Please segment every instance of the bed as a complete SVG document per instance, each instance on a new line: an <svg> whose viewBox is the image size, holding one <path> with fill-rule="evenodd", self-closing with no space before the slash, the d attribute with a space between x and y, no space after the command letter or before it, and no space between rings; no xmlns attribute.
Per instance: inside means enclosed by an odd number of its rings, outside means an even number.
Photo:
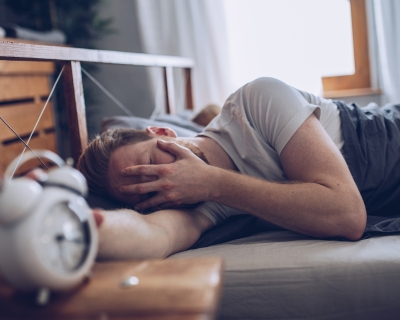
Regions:
<svg viewBox="0 0 400 320"><path fill-rule="evenodd" d="M319 240L264 224L250 216L236 216L224 224L209 231L190 250L173 255L169 259L185 257L219 256L224 258L225 266L224 286L218 318L223 319L399 319L400 303L396 300L400 295L400 251L399 218L373 220L371 217L363 240L355 242L343 241L337 239ZM193 109L190 78L193 61L184 58L141 55L127 53L67 48L60 48L12 43L0 40L0 59L17 60L33 60L58 61L66 66L64 84L73 156L76 160L87 143L86 122L80 71L80 61L157 66L164 68L165 90L167 97L166 110L172 114L174 110L172 97L171 70L175 67L184 68L187 79L187 109ZM103 129L119 126L139 127L146 125L146 119L113 117L103 121ZM183 120L174 116L154 120L177 126L177 130L183 130L180 135L195 134L202 128L190 127L190 117ZM109 201L92 197L87 200L94 206L99 206L108 209L119 205Z"/></svg>
<svg viewBox="0 0 400 320"><path fill-rule="evenodd" d="M399 319L400 305L397 301L400 291L400 222L399 217L383 217L369 216L362 241L353 242L336 239L320 240L282 229L253 217L245 215L229 218L225 223L205 233L190 250L172 255L169 259L214 256L222 257L225 263L224 278L224 286L218 319ZM202 130L198 127L191 127L190 115L186 114L165 115L158 119L152 120L130 117L112 117L103 120L102 129L125 127L139 129L144 129L147 125L172 126L181 136L193 136ZM110 208L114 208L115 204L110 204Z"/></svg>

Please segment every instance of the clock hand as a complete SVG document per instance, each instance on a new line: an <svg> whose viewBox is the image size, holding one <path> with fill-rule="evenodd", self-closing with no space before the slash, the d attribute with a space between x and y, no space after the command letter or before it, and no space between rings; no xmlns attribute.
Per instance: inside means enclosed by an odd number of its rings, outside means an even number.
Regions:
<svg viewBox="0 0 400 320"><path fill-rule="evenodd" d="M72 242L79 244L83 244L84 243L81 238L75 237L76 238L67 237L63 234L57 234L55 237L56 241L60 243L63 241Z"/></svg>

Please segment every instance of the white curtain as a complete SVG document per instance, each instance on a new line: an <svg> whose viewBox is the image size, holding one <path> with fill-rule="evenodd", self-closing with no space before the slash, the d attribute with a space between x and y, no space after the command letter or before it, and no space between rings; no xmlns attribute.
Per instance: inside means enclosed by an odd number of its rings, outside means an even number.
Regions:
<svg viewBox="0 0 400 320"><path fill-rule="evenodd" d="M370 36L371 47L372 51L371 58L371 62L375 77L375 83L383 90L382 103L400 103L400 0L368 0Z"/></svg>
<svg viewBox="0 0 400 320"><path fill-rule="evenodd" d="M140 30L145 53L167 55L174 55L193 58L196 66L192 75L194 103L196 110L210 103L222 105L230 93L231 88L229 70L227 35L222 0L136 0ZM160 74L156 74L153 69L152 75L156 97L163 93L163 89L160 83ZM180 100L179 92L176 100Z"/></svg>

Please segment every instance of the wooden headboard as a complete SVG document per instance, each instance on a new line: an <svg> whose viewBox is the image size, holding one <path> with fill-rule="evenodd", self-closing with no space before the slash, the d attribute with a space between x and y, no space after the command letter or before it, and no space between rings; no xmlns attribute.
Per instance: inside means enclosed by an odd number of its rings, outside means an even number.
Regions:
<svg viewBox="0 0 400 320"><path fill-rule="evenodd" d="M72 156L76 163L78 159L88 142L88 138L86 122L85 107L83 92L81 70L81 62L158 67L163 68L165 93L166 97L166 113L175 113L173 72L173 68L183 68L185 77L186 105L186 109L193 109L193 102L191 78L191 73L194 63L192 59L180 57L155 55L144 54L113 51L84 49L44 45L30 44L11 41L0 41L0 60L33 61L45 61L61 63L64 67L64 71L62 76L64 93L68 119Z"/></svg>

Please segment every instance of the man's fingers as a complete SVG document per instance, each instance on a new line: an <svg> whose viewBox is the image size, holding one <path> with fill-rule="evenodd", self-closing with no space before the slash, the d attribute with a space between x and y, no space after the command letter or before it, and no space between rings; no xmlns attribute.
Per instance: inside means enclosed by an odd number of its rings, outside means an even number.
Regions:
<svg viewBox="0 0 400 320"><path fill-rule="evenodd" d="M155 176L159 175L160 171L160 166L156 165L139 165L137 166L133 166L124 168L121 172L122 176L142 175L151 176L151 175Z"/></svg>
<svg viewBox="0 0 400 320"><path fill-rule="evenodd" d="M140 210L152 208L156 207L165 202L165 200L161 195L157 194L157 195L142 202L135 205L134 209L136 210Z"/></svg>
<svg viewBox="0 0 400 320"><path fill-rule="evenodd" d="M157 142L158 143L158 147L163 150L169 152L177 157L181 157L187 154L188 151L189 153L189 149L179 145L176 142L159 139Z"/></svg>
<svg viewBox="0 0 400 320"><path fill-rule="evenodd" d="M124 194L144 194L152 192L159 190L158 180L154 180L156 181L150 182L142 183L126 185L119 187L119 191Z"/></svg>

